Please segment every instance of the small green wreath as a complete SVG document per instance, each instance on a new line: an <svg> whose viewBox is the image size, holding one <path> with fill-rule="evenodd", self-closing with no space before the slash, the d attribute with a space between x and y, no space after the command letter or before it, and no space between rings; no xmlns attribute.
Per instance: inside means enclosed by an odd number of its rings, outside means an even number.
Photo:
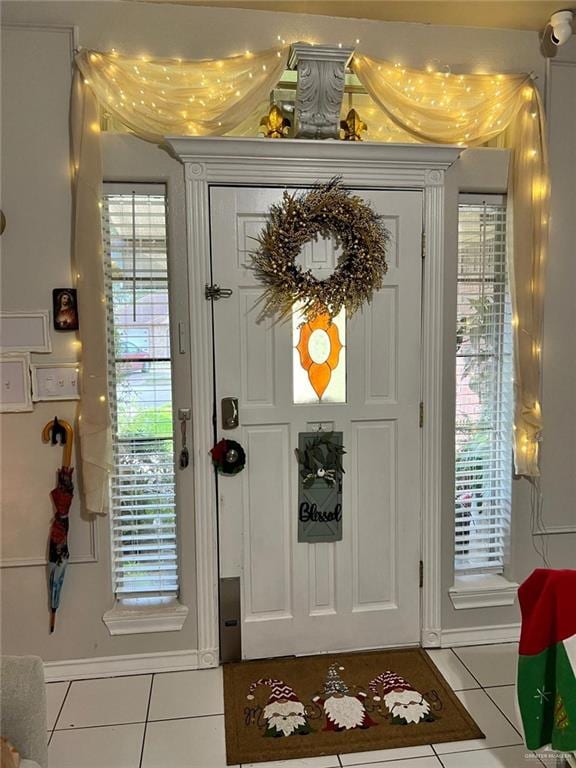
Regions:
<svg viewBox="0 0 576 768"><path fill-rule="evenodd" d="M334 318L344 306L350 316L366 302L370 302L374 292L381 288L387 269L386 257L389 234L382 222L382 218L364 200L344 189L339 176L324 184L320 184L303 193L284 192L282 202L271 206L268 222L258 238L258 248L251 256L251 267L259 279L266 287L261 318L277 316L281 319L290 316L294 303L301 302L304 315L309 321L326 312ZM341 248L338 264L331 276L324 280L316 279L310 270L303 270L295 261L305 243L319 237L333 237Z"/></svg>
<svg viewBox="0 0 576 768"><path fill-rule="evenodd" d="M300 474L302 478L304 488L310 488L317 480L321 480L329 487L335 486L339 478L344 472L342 464L342 457L346 452L343 446L333 441L333 432L328 433L321 433L307 443L303 451L296 448L295 452L300 466Z"/></svg>

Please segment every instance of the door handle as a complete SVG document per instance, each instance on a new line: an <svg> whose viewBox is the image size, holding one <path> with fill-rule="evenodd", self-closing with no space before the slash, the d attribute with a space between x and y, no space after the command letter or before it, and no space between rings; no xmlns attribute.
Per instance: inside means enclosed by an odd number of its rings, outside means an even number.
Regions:
<svg viewBox="0 0 576 768"><path fill-rule="evenodd" d="M221 399L221 406L222 428L225 429L236 429L239 425L238 399L233 397L226 397Z"/></svg>

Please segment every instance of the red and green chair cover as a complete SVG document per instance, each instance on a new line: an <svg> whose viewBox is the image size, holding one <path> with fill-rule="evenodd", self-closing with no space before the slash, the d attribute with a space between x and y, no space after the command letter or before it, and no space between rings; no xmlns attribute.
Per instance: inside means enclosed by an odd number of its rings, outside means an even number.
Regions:
<svg viewBox="0 0 576 768"><path fill-rule="evenodd" d="M519 654L517 690L527 749L536 749L549 744L557 751L576 751L576 570L558 570L536 569L520 587L518 593L522 616L522 625Z"/></svg>

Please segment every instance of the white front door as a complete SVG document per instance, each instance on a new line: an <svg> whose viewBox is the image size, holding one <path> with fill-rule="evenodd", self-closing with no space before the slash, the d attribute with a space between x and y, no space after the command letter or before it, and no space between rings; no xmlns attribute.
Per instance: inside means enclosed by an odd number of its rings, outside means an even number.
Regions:
<svg viewBox="0 0 576 768"><path fill-rule="evenodd" d="M345 323L345 353L340 359L346 382L345 402L294 403L308 397L306 371L294 376L293 366L300 366L293 349L299 341L291 323L257 323L262 288L246 265L270 206L281 199L281 188L211 187L210 202L213 283L233 290L232 297L213 302L217 435L241 442L247 453L247 468L237 476L219 478L220 577L241 577L242 657L253 658L418 644L420 631L419 565L420 555L420 357L422 192L406 190L363 190L358 192L383 217L391 235L388 270L384 286L369 305ZM299 543L297 539L298 493L298 464L293 450L298 447L298 434L318 429L342 431L345 451L342 496L342 540L334 543ZM302 262L323 278L333 269L337 256L331 241L320 241L305 248ZM239 427L223 430L220 405L223 397L239 398Z"/></svg>

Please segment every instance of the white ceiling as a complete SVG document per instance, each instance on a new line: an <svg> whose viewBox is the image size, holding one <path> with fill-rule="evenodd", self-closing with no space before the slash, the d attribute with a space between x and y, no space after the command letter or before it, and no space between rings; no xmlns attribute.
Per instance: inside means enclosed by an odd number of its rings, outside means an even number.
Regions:
<svg viewBox="0 0 576 768"><path fill-rule="evenodd" d="M492 0L445 0L438 2L434 0L242 0L139 0L147 2L170 2L180 4L228 8L239 8L278 12L284 12L389 21L422 23L439 25L502 28L525 30L542 30L554 11L573 7L569 5L563 5L561 0L510 0L499 2Z"/></svg>

